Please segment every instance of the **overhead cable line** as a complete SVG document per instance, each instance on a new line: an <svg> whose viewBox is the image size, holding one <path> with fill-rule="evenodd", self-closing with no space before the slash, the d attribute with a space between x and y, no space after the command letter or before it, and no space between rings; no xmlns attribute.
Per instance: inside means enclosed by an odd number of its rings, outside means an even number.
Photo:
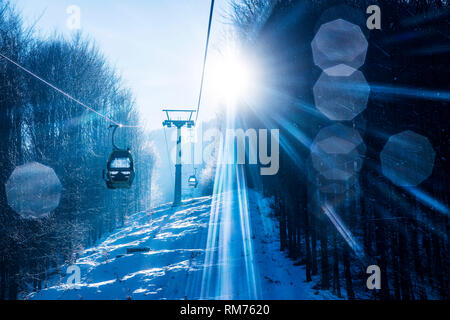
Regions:
<svg viewBox="0 0 450 320"><path fill-rule="evenodd" d="M87 105L60 89L54 85L45 80L34 73L13 60L4 55L0 52L0 57L1 57L8 61L32 76L45 84L81 106L103 118L112 123L120 127L129 128L137 128L140 126L134 125L125 125L118 122L99 112L93 108Z"/></svg>
<svg viewBox="0 0 450 320"><path fill-rule="evenodd" d="M57 87L21 65L19 63L0 53L0 57L4 58L4 59L13 64L27 73L40 81L63 95L74 102L110 122L120 127L133 128L137 128L141 126L135 125L125 125L116 121L101 113L89 106L75 98L66 92L62 90ZM209 19L206 42L203 64L198 103L197 107L196 120L198 120L199 110L201 105L203 89L204 79L210 38L212 22L214 11L215 0L211 0L210 14Z"/></svg>
<svg viewBox="0 0 450 320"><path fill-rule="evenodd" d="M199 111L201 104L203 89L204 80L206 65L208 52L210 36L211 32L212 20L214 12L214 10L215 0L211 0L211 4L209 20L208 27L206 42L204 58L203 63L202 75L201 77L200 90L198 102L197 106L196 121L197 122L199 114Z"/></svg>

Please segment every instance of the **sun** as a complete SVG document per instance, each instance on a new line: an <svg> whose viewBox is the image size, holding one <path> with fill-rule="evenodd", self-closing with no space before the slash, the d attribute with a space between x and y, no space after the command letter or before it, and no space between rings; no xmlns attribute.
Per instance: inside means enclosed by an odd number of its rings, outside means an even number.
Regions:
<svg viewBox="0 0 450 320"><path fill-rule="evenodd" d="M235 46L229 46L213 57L209 66L208 73L208 80L210 84L212 92L216 98L228 104L235 103L240 99L244 98L250 94L254 75L251 63L239 49Z"/></svg>

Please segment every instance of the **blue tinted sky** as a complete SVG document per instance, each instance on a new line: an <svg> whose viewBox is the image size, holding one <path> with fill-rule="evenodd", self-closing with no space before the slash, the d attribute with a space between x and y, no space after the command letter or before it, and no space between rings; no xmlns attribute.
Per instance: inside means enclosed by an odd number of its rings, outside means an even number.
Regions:
<svg viewBox="0 0 450 320"><path fill-rule="evenodd" d="M50 34L56 31L68 35L72 32L67 26L67 8L72 5L77 5L81 10L81 31L96 41L101 50L122 75L125 83L133 91L142 116L152 129L160 129L163 118L161 107L195 107L197 101L208 18L209 14L210 0L46 0L13 0L28 24L38 20L37 27L43 34ZM224 15L228 5L228 0L218 0L213 24L212 43L212 50L218 47L226 26ZM206 98L200 118L206 120L212 116L214 107L210 105L207 92Z"/></svg>

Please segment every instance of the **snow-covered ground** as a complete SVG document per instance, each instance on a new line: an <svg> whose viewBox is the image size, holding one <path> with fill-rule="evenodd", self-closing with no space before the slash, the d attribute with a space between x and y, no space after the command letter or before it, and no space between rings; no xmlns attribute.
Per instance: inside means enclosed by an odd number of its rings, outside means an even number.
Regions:
<svg viewBox="0 0 450 320"><path fill-rule="evenodd" d="M66 283L68 277L51 279L44 290L28 295L30 299L199 299L229 298L240 299L253 298L240 289L240 284L231 285L236 294L232 296L220 296L221 288L210 288L206 294L201 290L205 285L205 275L223 272L240 272L235 268L225 268L220 265L223 259L216 259L214 263L206 263L206 258L219 249L220 245L209 247L210 254L206 254L209 235L214 224L219 230L224 220L220 219L215 224L210 220L211 212L219 208L218 215L221 215L220 208L236 208L236 203L226 203L234 197L204 197L183 202L182 206L175 209L168 204L154 209L151 213L138 213L128 218L126 226L103 238L97 246L85 250L75 264L81 268L81 282L75 287ZM251 245L252 255L250 259L243 254L233 255L233 265L245 264L247 269L251 266L253 282L257 291L257 298L266 299L335 299L330 293L313 289L313 283L306 283L304 267L297 266L279 250L278 229L275 222L270 216L269 200L263 198L256 192L250 191L247 198L251 235L246 243ZM223 279L229 279L234 283L242 277L242 282L246 281L244 273L221 276L222 282L210 279L209 287L223 285ZM127 248L139 248L149 248L148 252L127 254ZM215 296L210 293L219 292Z"/></svg>

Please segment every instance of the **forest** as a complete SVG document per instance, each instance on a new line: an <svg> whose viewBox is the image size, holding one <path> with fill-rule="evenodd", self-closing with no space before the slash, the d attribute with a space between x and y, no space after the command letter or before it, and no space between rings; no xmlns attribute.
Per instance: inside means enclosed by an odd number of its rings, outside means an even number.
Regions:
<svg viewBox="0 0 450 320"><path fill-rule="evenodd" d="M277 0L231 0L226 18L234 27L238 41L260 67L258 89L262 97L257 101L240 101L237 127L241 129L280 129L280 161L278 174L264 177L259 174L261 165L240 165L245 172L246 185L272 200L273 217L279 226L280 251L286 254L295 266L301 266L307 280L318 290L328 291L342 299L405 300L449 299L449 267L448 153L448 21L450 14L447 0ZM166 155L163 131L148 133L139 126L140 118L132 89L125 86L119 72L110 64L94 41L78 32L69 39L57 34L46 37L39 36L33 26L26 28L21 16L9 1L0 0L0 52L78 100L96 106L96 110L107 118L98 116L0 56L0 300L15 300L32 291L40 291L48 278L66 273L60 267L76 261L81 251L92 246L106 234L125 225L129 216L139 212L150 212L153 205L153 178L157 175L165 181L173 178L170 173L156 169L157 159ZM334 119L319 109L315 85L325 78L314 54L315 42L323 24L341 19L360 27L368 45L364 60L353 74L366 80L370 88L366 108L350 119ZM62 186L61 198L56 210L38 219L28 219L16 213L8 203L6 187L14 169L28 163L38 163L54 170ZM116 144L132 148L137 175L131 190L110 192L101 177L111 149L112 132L110 119L133 126L118 128ZM348 131L357 147L350 153L355 159L343 159L343 171L324 172L329 163L320 159L324 138L332 134L344 137ZM387 145L400 132L410 138L425 137L432 148L422 162L405 158L400 149L387 150ZM390 158L383 157L389 151L400 159L408 178L415 179L432 166L432 172L413 186L402 186L387 168ZM215 165L199 168L198 176L204 178L194 196L210 196L214 189ZM366 290L367 267L371 265L379 266L382 276L380 290ZM381 30L368 30L366 8L377 4L381 9ZM367 88L358 83L351 88L357 97ZM218 127L226 126L225 114L220 114L216 120ZM338 92L349 88L338 87Z"/></svg>
<svg viewBox="0 0 450 320"><path fill-rule="evenodd" d="M117 134L117 144L126 143L133 147L136 164L140 167L131 193L122 191L111 193L105 187L102 175L108 155L112 150L110 122L89 112L18 68L2 59L0 63L0 137L0 295L0 299L16 299L22 290L40 289L42 280L59 272L59 266L74 260L81 249L90 246L103 235L124 224L128 213L148 210L151 204L150 189L154 154L142 129L121 129ZM0 52L18 62L59 88L82 100L98 106L99 110L110 117L126 123L137 123L138 119L132 94L122 83L120 76L108 63L93 42L78 34L68 40L58 36L43 39L35 35L35 30L25 28L20 16L9 1L0 1ZM50 215L41 219L24 219L12 210L6 199L5 185L14 168L28 162L38 162L53 169L63 185L63 191L58 208Z"/></svg>
<svg viewBox="0 0 450 320"><path fill-rule="evenodd" d="M423 93L448 91L448 21L450 14L447 1L286 1L247 0L234 3L232 16L243 42L263 59L265 87L267 103L256 108L248 108L240 120L242 128L280 127L280 170L277 176L259 177L251 167L247 171L249 185L261 188L265 195L275 197L274 211L280 224L281 249L300 265L304 265L307 279L311 282L315 276L319 276L317 288L330 290L338 296L348 299L416 300L449 298L449 212L446 206L448 199L448 98ZM364 65L360 68L371 88L370 96L365 110L350 121L339 122L356 129L363 138L364 148L359 176L343 182L324 179L314 167L314 156L311 145L315 135L336 122L316 110L312 87L321 74L320 68L314 65L311 44L321 24L340 18L359 26L367 38L368 50ZM390 136L409 129L428 138L436 152L432 175L417 188L397 186L383 175L380 155ZM367 278L366 271L367 265L378 265L382 273L380 290L363 290ZM370 5L378 5L381 9L381 30L367 30L365 10ZM421 171L420 164L406 165L410 171ZM345 240L344 234L350 232L357 244ZM444 210L431 201L423 194L444 204ZM323 203L331 204L336 212L329 213Z"/></svg>

